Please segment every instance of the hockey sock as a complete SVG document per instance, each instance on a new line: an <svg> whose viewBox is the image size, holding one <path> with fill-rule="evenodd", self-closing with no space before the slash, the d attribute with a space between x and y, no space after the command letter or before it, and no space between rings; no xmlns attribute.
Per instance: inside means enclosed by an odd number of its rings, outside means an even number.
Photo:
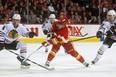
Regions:
<svg viewBox="0 0 116 77"><path fill-rule="evenodd" d="M102 55L98 53L96 56L97 59L100 59Z"/></svg>
<svg viewBox="0 0 116 77"><path fill-rule="evenodd" d="M56 53L52 51L51 51L48 56L48 59L46 60L50 61L54 58Z"/></svg>
<svg viewBox="0 0 116 77"><path fill-rule="evenodd" d="M76 58L79 62L83 63L85 61L84 58L80 55L79 54Z"/></svg>
<svg viewBox="0 0 116 77"><path fill-rule="evenodd" d="M20 54L22 57L26 57L26 54L28 54L24 52L20 52Z"/></svg>
<svg viewBox="0 0 116 77"><path fill-rule="evenodd" d="M77 60L82 63L85 61L83 57L77 52L73 50L74 51L69 52L70 55L76 58L76 60Z"/></svg>

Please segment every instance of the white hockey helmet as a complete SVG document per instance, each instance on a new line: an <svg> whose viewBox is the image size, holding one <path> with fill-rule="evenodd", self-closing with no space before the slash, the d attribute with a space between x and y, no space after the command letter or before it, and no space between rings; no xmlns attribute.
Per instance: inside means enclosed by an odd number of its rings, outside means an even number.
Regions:
<svg viewBox="0 0 116 77"><path fill-rule="evenodd" d="M54 14L50 14L49 18L54 18L55 20L56 16Z"/></svg>
<svg viewBox="0 0 116 77"><path fill-rule="evenodd" d="M14 14L12 18L12 19L21 20L21 16L18 14Z"/></svg>
<svg viewBox="0 0 116 77"><path fill-rule="evenodd" d="M109 10L107 13L107 17L108 15L115 16L116 16L116 12L113 10Z"/></svg>

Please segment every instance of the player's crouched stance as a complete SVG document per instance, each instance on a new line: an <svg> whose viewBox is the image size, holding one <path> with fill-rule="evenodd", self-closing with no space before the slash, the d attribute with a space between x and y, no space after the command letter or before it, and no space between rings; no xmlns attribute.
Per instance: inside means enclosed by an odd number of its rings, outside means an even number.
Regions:
<svg viewBox="0 0 116 77"><path fill-rule="evenodd" d="M67 52L69 54L75 58L77 60L87 67L90 65L84 60L84 59L75 49L70 39L69 34L68 27L63 24L62 21L56 21L58 22L54 22L52 26L52 32L54 33L54 37L47 41L48 42L43 42L42 44L43 46L47 46L51 44L52 44L52 49L48 56L47 60L45 64L45 66L50 66L50 63L53 59L60 48L62 45Z"/></svg>
<svg viewBox="0 0 116 77"><path fill-rule="evenodd" d="M17 56L17 58L21 63L21 67L24 68L29 68L30 66L30 64L26 61L23 62L24 58L25 59L27 52L27 50L26 43L19 41L16 40L21 36L33 38L35 35L36 37L36 33L32 32L29 32L27 28L23 25L20 23L19 23L21 18L19 14L14 14L12 20L13 18L13 22L9 22L9 23L4 25L2 29L2 31L0 31L0 50L4 49L9 50L16 50L20 49L20 56Z"/></svg>

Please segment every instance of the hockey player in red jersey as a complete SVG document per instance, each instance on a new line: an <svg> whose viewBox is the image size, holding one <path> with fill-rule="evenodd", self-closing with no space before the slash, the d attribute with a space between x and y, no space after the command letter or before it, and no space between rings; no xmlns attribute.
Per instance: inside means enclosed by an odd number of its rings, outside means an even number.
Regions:
<svg viewBox="0 0 116 77"><path fill-rule="evenodd" d="M63 25L62 26L64 25L65 27L65 25L70 26L70 22L66 16L65 16L64 12L61 12L59 17L57 18L60 22L61 20Z"/></svg>
<svg viewBox="0 0 116 77"><path fill-rule="evenodd" d="M84 59L75 49L73 44L70 39L69 35L69 31L67 25L66 27L67 21L66 19L59 19L58 21L53 23L52 28L53 29L51 29L54 34L54 37L47 41L48 42L43 42L42 44L43 46L47 46L51 44L52 44L52 48L51 51L48 56L47 60L45 64L45 66L50 66L50 63L53 59L60 48L62 45L63 47L66 51L66 52L75 58L77 59L75 60L77 60L83 64L87 67L90 65L84 60Z"/></svg>
<svg viewBox="0 0 116 77"><path fill-rule="evenodd" d="M69 29L69 31L71 27L69 19L66 17L64 12L61 12L59 17L57 19L61 22L58 22L62 24L63 25L58 27L60 28L63 28L64 26L68 26ZM65 53L67 53L65 49L64 48Z"/></svg>

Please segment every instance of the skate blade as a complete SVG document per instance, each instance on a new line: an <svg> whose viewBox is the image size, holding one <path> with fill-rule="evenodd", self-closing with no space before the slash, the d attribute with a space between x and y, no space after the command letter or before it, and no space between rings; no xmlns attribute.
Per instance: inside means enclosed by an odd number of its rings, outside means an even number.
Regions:
<svg viewBox="0 0 116 77"><path fill-rule="evenodd" d="M19 68L24 69L29 69L31 67L29 66L20 65L22 66Z"/></svg>
<svg viewBox="0 0 116 77"><path fill-rule="evenodd" d="M53 67L48 67L50 71L52 71L56 69Z"/></svg>
<svg viewBox="0 0 116 77"><path fill-rule="evenodd" d="M85 66L85 67L89 67L89 64L88 64L86 65Z"/></svg>
<svg viewBox="0 0 116 77"><path fill-rule="evenodd" d="M55 68L50 66L46 66L44 67L51 71L55 70Z"/></svg>

